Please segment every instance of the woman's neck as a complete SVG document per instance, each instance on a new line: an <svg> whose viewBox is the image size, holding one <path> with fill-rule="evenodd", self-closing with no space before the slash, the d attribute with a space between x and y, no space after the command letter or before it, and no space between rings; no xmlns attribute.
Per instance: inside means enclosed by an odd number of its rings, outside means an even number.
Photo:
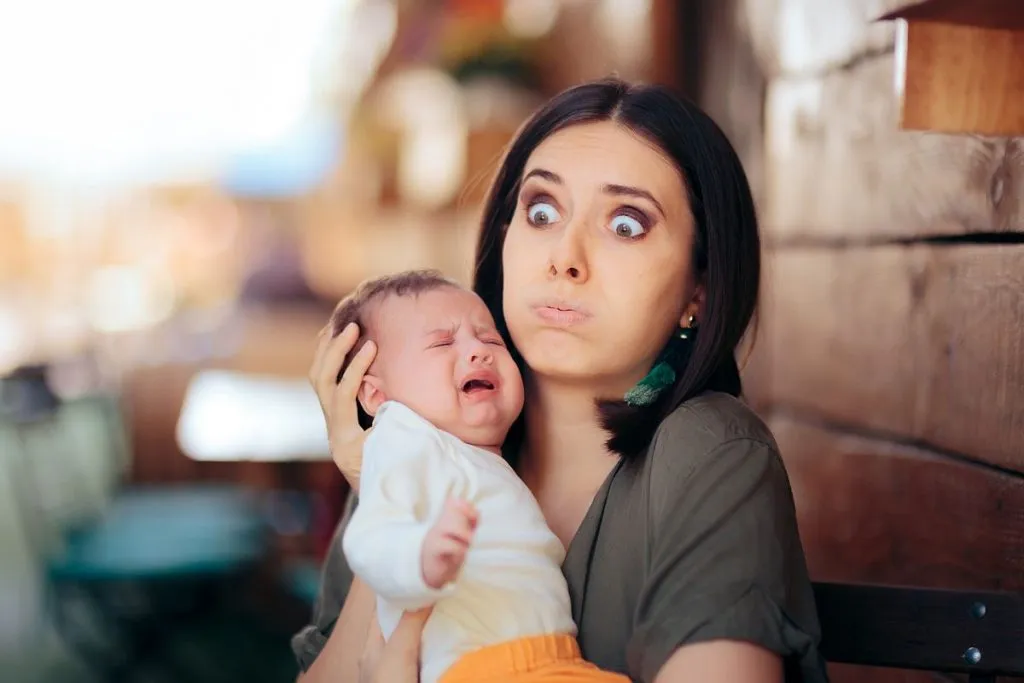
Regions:
<svg viewBox="0 0 1024 683"><path fill-rule="evenodd" d="M546 381L534 377L527 379L527 395L525 403L525 437L523 445L524 466L536 473L561 469L565 466L574 467L585 466L586 461L603 463L612 455L604 445L609 435L601 428L595 404L595 393L587 388Z"/></svg>
<svg viewBox="0 0 1024 683"><path fill-rule="evenodd" d="M605 446L608 435L600 426L593 390L542 381L527 380L525 423L525 436L518 464L518 473L536 498L549 526L562 542L568 548L600 487L618 460Z"/></svg>

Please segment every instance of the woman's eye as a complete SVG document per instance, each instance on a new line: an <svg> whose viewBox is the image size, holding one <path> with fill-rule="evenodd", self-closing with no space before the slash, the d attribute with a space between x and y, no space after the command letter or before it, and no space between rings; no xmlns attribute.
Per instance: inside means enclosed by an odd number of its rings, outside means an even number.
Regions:
<svg viewBox="0 0 1024 683"><path fill-rule="evenodd" d="M558 221L561 217L556 209L550 203L544 202L538 202L529 206L527 213L527 217L530 224L537 226L542 226L551 224Z"/></svg>
<svg viewBox="0 0 1024 683"><path fill-rule="evenodd" d="M638 219L626 214L618 214L613 219L611 223L611 229L619 237L636 239L646 233L646 228Z"/></svg>

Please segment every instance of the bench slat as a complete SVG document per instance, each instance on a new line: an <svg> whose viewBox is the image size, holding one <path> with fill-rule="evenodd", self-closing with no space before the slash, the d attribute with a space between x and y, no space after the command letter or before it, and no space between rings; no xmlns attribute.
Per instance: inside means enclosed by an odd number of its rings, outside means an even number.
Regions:
<svg viewBox="0 0 1024 683"><path fill-rule="evenodd" d="M822 632L822 651L827 661L873 666L975 674L1024 675L1024 595L1004 592L975 592L851 584L815 583L814 588Z"/></svg>

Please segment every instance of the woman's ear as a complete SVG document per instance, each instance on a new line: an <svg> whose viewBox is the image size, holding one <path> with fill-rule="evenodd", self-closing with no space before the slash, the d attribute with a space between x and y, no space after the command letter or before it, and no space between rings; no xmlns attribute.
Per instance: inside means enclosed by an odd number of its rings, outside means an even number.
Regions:
<svg viewBox="0 0 1024 683"><path fill-rule="evenodd" d="M365 412L370 416L374 416L380 407L387 399L380 378L370 375L364 375L358 394L358 401Z"/></svg>
<svg viewBox="0 0 1024 683"><path fill-rule="evenodd" d="M706 289L702 278L696 285L691 299L684 309L680 322L680 327L685 328L691 327L690 318L693 317L694 321L693 325L699 325L703 313L706 295Z"/></svg>

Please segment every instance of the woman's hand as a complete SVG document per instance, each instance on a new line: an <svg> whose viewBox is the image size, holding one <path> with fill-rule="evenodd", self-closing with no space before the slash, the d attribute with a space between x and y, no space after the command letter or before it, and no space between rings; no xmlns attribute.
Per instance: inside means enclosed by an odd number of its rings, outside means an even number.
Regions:
<svg viewBox="0 0 1024 683"><path fill-rule="evenodd" d="M362 429L358 423L357 398L363 377L372 362L376 352L376 346L368 340L355 355L339 381L338 374L347 355L351 352L359 337L358 325L351 323L338 335L332 338L330 325L321 330L318 344L309 375L309 379L317 395L325 418L331 454L335 463L354 491L358 491L363 445L368 432Z"/></svg>
<svg viewBox="0 0 1024 683"><path fill-rule="evenodd" d="M390 639L385 643L375 611L372 616L366 642L359 666L359 683L417 683L419 675L419 661L421 637L424 626L431 612L431 607L414 612L404 613Z"/></svg>

